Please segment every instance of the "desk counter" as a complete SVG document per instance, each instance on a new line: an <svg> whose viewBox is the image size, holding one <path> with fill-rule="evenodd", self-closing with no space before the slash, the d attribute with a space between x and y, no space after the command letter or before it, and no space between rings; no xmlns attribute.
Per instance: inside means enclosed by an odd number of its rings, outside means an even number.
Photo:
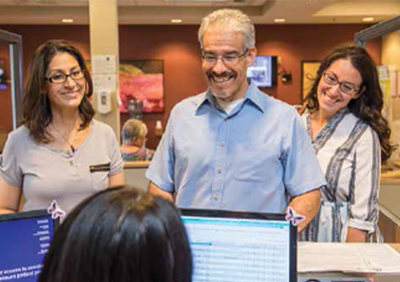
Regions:
<svg viewBox="0 0 400 282"><path fill-rule="evenodd" d="M344 278L369 278L368 281L375 282L400 282L400 273L377 273L373 274L369 273L353 273L355 274L350 273L346 273L346 274L338 272L330 272L326 273L298 273L298 282L313 282L326 281L339 282L344 281L351 282L359 280L348 280ZM390 246L394 248L400 254L400 244L390 244ZM327 280L319 280L316 278L324 278ZM326 279L328 278L334 278L332 279Z"/></svg>

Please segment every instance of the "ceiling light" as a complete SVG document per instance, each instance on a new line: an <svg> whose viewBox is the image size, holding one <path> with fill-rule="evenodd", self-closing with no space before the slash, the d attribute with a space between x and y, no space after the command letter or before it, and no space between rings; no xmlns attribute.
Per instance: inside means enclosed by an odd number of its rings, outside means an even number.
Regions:
<svg viewBox="0 0 400 282"><path fill-rule="evenodd" d="M171 19L171 23L182 23L182 19Z"/></svg>
<svg viewBox="0 0 400 282"><path fill-rule="evenodd" d="M65 23L72 23L75 21L72 19L62 19L62 22Z"/></svg>
<svg viewBox="0 0 400 282"><path fill-rule="evenodd" d="M282 23L285 22L285 19L281 18L276 18L278 19L274 19L274 22L278 23Z"/></svg>
<svg viewBox="0 0 400 282"><path fill-rule="evenodd" d="M366 22L370 22L374 21L374 18L372 17L367 17L363 18L363 21Z"/></svg>

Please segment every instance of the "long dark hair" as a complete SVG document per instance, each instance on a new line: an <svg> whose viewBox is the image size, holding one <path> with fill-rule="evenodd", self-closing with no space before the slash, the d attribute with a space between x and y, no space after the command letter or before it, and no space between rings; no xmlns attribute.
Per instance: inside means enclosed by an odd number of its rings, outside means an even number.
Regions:
<svg viewBox="0 0 400 282"><path fill-rule="evenodd" d="M22 122L29 130L32 137L39 143L47 143L51 141L45 130L52 120L52 114L49 100L46 89L46 74L49 65L54 56L60 53L67 53L74 57L77 61L81 70L83 70L86 82L86 91L82 101L78 109L82 119L81 130L88 126L95 114L94 110L89 99L93 93L93 83L89 72L85 64L84 59L79 50L67 42L62 40L50 40L41 45L35 52L29 66L26 84L24 90L24 94L22 102L23 112L23 118Z"/></svg>
<svg viewBox="0 0 400 282"><path fill-rule="evenodd" d="M77 206L67 217L55 234L48 252L45 257L43 267L38 282L85 282L89 281L104 282L191 282L192 272L192 258L187 235L179 214L174 205L159 197L154 197L143 191L127 186L120 186L100 192L87 199Z"/></svg>
<svg viewBox="0 0 400 282"><path fill-rule="evenodd" d="M380 87L378 75L376 67L372 59L365 49L357 46L343 46L335 49L323 59L321 64L318 70L317 75L309 92L305 99L305 104L311 113L319 109L317 94L318 85L325 70L329 68L333 62L341 59L345 59L350 61L355 69L361 74L362 82L360 89L365 88L365 90L357 99L353 99L349 102L348 107L353 114L371 126L374 131L378 134L381 147L381 157L383 162L390 158L391 154L397 148L389 142L391 132L387 120L382 116L383 100L383 94Z"/></svg>

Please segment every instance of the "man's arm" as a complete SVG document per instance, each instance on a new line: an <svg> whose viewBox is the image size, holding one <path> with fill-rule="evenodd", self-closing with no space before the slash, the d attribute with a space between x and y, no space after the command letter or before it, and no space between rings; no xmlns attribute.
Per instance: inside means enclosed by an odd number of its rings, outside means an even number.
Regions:
<svg viewBox="0 0 400 282"><path fill-rule="evenodd" d="M159 196L173 203L174 203L174 201L172 193L167 192L163 190L156 185L152 182L150 182L149 187L149 193L153 195L154 196Z"/></svg>
<svg viewBox="0 0 400 282"><path fill-rule="evenodd" d="M315 189L293 198L289 205L296 213L305 217L305 220L299 223L297 227L298 227L298 232L301 232L311 221L315 217L319 210L320 206L320 199L321 195L319 189Z"/></svg>

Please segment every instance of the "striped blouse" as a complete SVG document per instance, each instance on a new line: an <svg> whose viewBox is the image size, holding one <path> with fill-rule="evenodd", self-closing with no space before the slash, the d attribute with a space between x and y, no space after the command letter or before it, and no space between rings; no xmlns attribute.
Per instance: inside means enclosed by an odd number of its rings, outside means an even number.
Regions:
<svg viewBox="0 0 400 282"><path fill-rule="evenodd" d="M322 170L325 174L327 186L322 189L321 209L316 217L300 236L301 239L309 241L336 242L345 242L348 227L364 230L368 232L368 241L372 238L372 233L376 230L378 217L377 202L379 189L380 167L381 162L379 137L373 129L350 112L348 108L344 108L334 115L331 119L321 130L312 142ZM301 116L311 137L310 113L306 110Z"/></svg>

